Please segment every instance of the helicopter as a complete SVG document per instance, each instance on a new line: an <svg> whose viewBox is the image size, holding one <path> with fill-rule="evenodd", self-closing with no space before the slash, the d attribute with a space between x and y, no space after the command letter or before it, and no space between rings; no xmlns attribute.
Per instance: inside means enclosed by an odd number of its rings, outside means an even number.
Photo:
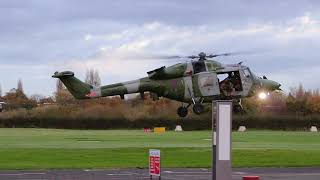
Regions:
<svg viewBox="0 0 320 180"><path fill-rule="evenodd" d="M168 59L179 58L187 58L192 60L190 62L180 63L168 67L164 66L147 72L148 76L140 79L97 87L87 84L77 79L72 71L55 72L52 78L59 78L64 84L71 94L77 99L87 99L119 95L123 100L125 94L140 93L141 98L144 100L145 92L149 92L153 99L159 99L159 97L164 97L181 102L183 103L177 110L177 114L181 117L186 117L188 114L188 108L192 105L193 112L198 115L204 112L204 103L209 103L215 100L231 100L236 101L236 109L242 109L241 100L243 98L250 97L262 92L267 93L280 89L281 84L277 82L268 79L264 76L263 78L257 76L251 71L249 67L242 65L242 61L236 64L224 64L212 59L221 56L227 56L236 55L236 53L212 54L208 55L202 52L197 55L187 56L169 56L163 57Z"/></svg>

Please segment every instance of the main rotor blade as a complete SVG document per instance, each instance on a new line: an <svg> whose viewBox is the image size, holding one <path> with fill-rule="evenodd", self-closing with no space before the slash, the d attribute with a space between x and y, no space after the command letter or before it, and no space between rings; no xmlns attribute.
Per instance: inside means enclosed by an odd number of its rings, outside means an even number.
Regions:
<svg viewBox="0 0 320 180"><path fill-rule="evenodd" d="M184 58L186 57L175 55L170 56L164 55L157 55L153 56L150 56L145 58L156 59L177 59Z"/></svg>
<svg viewBox="0 0 320 180"><path fill-rule="evenodd" d="M230 56L235 54L229 53L224 53L222 54L212 54L207 56L208 58L212 58L222 56Z"/></svg>
<svg viewBox="0 0 320 180"><path fill-rule="evenodd" d="M206 57L210 58L222 56L229 56L244 55L249 55L261 53L265 52L265 49L264 51L260 50L255 50L251 51L243 51L233 52L227 53L215 54L211 54Z"/></svg>
<svg viewBox="0 0 320 180"><path fill-rule="evenodd" d="M163 56L145 55L134 55L130 54L132 55L124 55L117 57L113 57L113 59L117 59L121 61L128 61L135 62L133 61L140 62L176 62L183 61L186 59L182 59L178 57L177 58L173 56Z"/></svg>
<svg viewBox="0 0 320 180"><path fill-rule="evenodd" d="M135 55L133 56L127 56L126 58L130 59L130 58L134 59L149 60L167 60L176 59L187 58L189 57L174 55L169 55L171 56L167 55Z"/></svg>
<svg viewBox="0 0 320 180"><path fill-rule="evenodd" d="M245 54L247 53L241 52L234 52L230 53L226 53L218 54L213 54L206 56L210 58L224 56L232 56Z"/></svg>

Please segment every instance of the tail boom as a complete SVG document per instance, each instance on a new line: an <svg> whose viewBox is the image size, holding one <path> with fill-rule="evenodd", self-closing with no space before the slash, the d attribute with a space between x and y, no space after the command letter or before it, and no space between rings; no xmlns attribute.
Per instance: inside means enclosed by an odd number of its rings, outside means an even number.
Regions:
<svg viewBox="0 0 320 180"><path fill-rule="evenodd" d="M63 72L56 72L52 77L60 79L64 84L73 96L77 99L85 99L102 97L119 95L123 98L125 94L137 93L141 92L148 91L148 83L145 82L145 79L139 79L137 80L120 83L113 84L99 87L95 87L81 81L75 77L74 78L74 73L70 71L65 71Z"/></svg>

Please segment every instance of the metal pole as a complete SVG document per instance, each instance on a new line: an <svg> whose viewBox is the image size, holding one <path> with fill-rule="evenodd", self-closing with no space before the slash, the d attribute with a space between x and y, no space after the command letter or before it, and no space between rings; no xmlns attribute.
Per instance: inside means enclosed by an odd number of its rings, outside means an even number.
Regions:
<svg viewBox="0 0 320 180"><path fill-rule="evenodd" d="M216 102L214 101L212 101L212 180L216 180L216 174L215 176L216 170L216 140L215 142L216 134L215 136L216 128L216 107L215 109Z"/></svg>
<svg viewBox="0 0 320 180"><path fill-rule="evenodd" d="M231 138L232 116L232 101L217 101L216 106L217 111L216 112L216 147L215 152L216 150L215 159L215 175L217 180L231 180L232 178L231 159L231 145L232 147Z"/></svg>

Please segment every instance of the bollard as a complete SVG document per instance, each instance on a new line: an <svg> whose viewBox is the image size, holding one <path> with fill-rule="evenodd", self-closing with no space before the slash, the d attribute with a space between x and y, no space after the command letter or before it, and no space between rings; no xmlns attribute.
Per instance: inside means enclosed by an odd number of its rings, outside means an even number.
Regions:
<svg viewBox="0 0 320 180"><path fill-rule="evenodd" d="M175 129L176 132L182 132L183 130L181 126L182 125L177 125Z"/></svg>
<svg viewBox="0 0 320 180"><path fill-rule="evenodd" d="M316 126L311 126L310 131L311 132L318 132L318 130Z"/></svg>
<svg viewBox="0 0 320 180"><path fill-rule="evenodd" d="M259 180L260 179L259 176L245 176L244 175L243 180Z"/></svg>
<svg viewBox="0 0 320 180"><path fill-rule="evenodd" d="M239 132L245 132L246 130L246 126L239 126L238 131Z"/></svg>

